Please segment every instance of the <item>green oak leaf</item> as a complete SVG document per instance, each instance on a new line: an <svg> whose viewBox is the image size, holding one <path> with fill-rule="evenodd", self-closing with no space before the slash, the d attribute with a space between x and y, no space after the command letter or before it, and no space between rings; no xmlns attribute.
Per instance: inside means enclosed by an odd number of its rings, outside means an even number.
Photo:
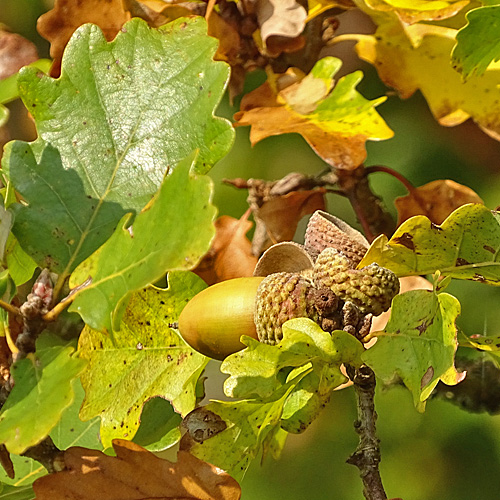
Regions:
<svg viewBox="0 0 500 500"><path fill-rule="evenodd" d="M313 370L302 378L290 394L285 403L282 417L281 426L285 431L296 434L304 432L307 428L319 415L321 411L329 401L333 390L348 380L341 372L339 366L312 362ZM307 367L302 367L292 371L289 376L289 380L293 378L297 375L299 370L303 370Z"/></svg>
<svg viewBox="0 0 500 500"><path fill-rule="evenodd" d="M37 265L35 261L22 249L18 241L11 232L8 238L5 251L5 263L14 282L17 286L24 284L32 277Z"/></svg>
<svg viewBox="0 0 500 500"><path fill-rule="evenodd" d="M483 75L490 63L500 61L500 6L494 5L492 6L486 6L471 10L466 15L468 24L458 31L456 38L457 43L452 53L452 61L453 67L463 75L464 79L466 79L473 75Z"/></svg>
<svg viewBox="0 0 500 500"><path fill-rule="evenodd" d="M249 347L226 358L221 366L221 372L231 375L224 383L224 391L227 396L235 398L269 397L280 386L284 383L283 371L290 367L294 368L307 365L311 362L332 365L337 371L342 363L350 363L355 364L363 350L361 343L351 335L341 331L337 331L332 334L324 332L315 322L306 318L298 318L287 321L283 326L283 339L276 347L261 343L249 337L242 336L242 342ZM341 381L338 385L346 380L343 376Z"/></svg>
<svg viewBox="0 0 500 500"><path fill-rule="evenodd" d="M169 323L176 321L187 301L206 286L201 279L190 273L169 273L169 288L165 290L151 287L133 294L123 317L121 329L112 337L87 327L82 332L79 342L79 354L90 362L81 378L86 394L80 413L81 419L85 421L96 416L101 416L101 439L104 446L109 447L113 438L132 439L138 430L143 406L151 398L159 396L170 401L177 412L184 415L195 407L198 378L208 361L206 357L196 352L181 339L177 332L169 327Z"/></svg>
<svg viewBox="0 0 500 500"><path fill-rule="evenodd" d="M21 454L27 448L36 444L51 432L61 417L61 413L73 402L74 397L73 384L74 380L86 366L86 361L73 355L74 349L72 343L63 343L60 338L48 332L44 332L37 341L36 354L32 354L16 363L12 369L15 385L0 413L0 442L4 444L10 453Z"/></svg>
<svg viewBox="0 0 500 500"><path fill-rule="evenodd" d="M127 23L112 42L108 43L97 26L87 24L76 30L66 48L63 59L61 77L56 80L42 74L33 68L23 68L18 78L20 95L36 122L38 138L34 143L14 142L7 145L2 167L28 205L17 208L13 231L20 243L36 260L39 265L57 272L62 283L76 266L107 240L125 212L137 213L148 203L161 184L166 172L194 150L200 151L195 164L199 172L205 172L230 149L234 133L228 120L214 117L214 110L220 101L229 76L229 68L225 63L212 60L218 41L207 36L206 22L202 17L179 20L154 30L139 18Z"/></svg>
<svg viewBox="0 0 500 500"><path fill-rule="evenodd" d="M94 419L87 422L82 422L78 417L79 410L85 395L83 388L79 380L77 379L73 382L74 396L74 400L72 404L64 410L60 419L55 427L51 430L50 436L57 447L63 450L73 446L80 446L92 449L103 449L99 439L99 419ZM31 496L25 498L34 498L35 496L31 489L31 485L37 478L47 474L46 469L38 462L30 458L17 455L11 455L16 475L13 479L7 477L4 471L0 467L0 482L19 489L11 491L19 493L24 491L27 495L31 490ZM4 498L12 498L7 496Z"/></svg>
<svg viewBox="0 0 500 500"><path fill-rule="evenodd" d="M35 498L35 494L31 486L19 486L5 485L0 483L0 500L31 500Z"/></svg>
<svg viewBox="0 0 500 500"><path fill-rule="evenodd" d="M17 83L19 72L4 79L0 80L0 127L6 124L9 117L9 111L5 104L19 98L19 93ZM37 68L46 73L49 71L52 61L48 59L40 59L28 65L28 66Z"/></svg>
<svg viewBox="0 0 500 500"><path fill-rule="evenodd" d="M116 227L117 222L126 212L119 203L105 201L87 194L83 183L76 170L64 168L59 152L49 144L44 149L38 162L29 144L18 141L11 144L8 153L9 177L11 182L29 203L29 206L16 204L10 208L15 216L15 225L13 231L25 250L40 266L63 274L71 271L108 239Z"/></svg>
<svg viewBox="0 0 500 500"><path fill-rule="evenodd" d="M444 275L454 278L471 280L492 285L500 285L500 213L491 211L481 204L470 204L457 208L440 226L433 224L426 216L414 216L400 225L389 241L383 234L374 241L357 268L361 268L374 262L391 270L401 277L406 276L432 274L438 270Z"/></svg>
<svg viewBox="0 0 500 500"><path fill-rule="evenodd" d="M169 270L181 270L193 268L209 248L215 230L212 223L217 209L210 203L212 188L211 180L205 176L195 176L190 173L192 162L188 159L180 162L171 174L167 175L158 193L137 217L130 228L130 214L124 217L110 239L76 269L70 277L70 287L76 287L91 278L91 283L79 290L69 310L78 312L87 324L96 330L112 332L119 329L121 316L131 293L157 281Z"/></svg>
<svg viewBox="0 0 500 500"><path fill-rule="evenodd" d="M279 454L279 449L283 442L284 435L280 430L281 418L285 401L295 386L309 371L305 371L293 380L276 391L273 396L263 401L259 400L245 400L234 402L213 401L202 408L217 414L226 424L226 429L214 435L200 443L194 440L185 441L181 442L181 448L186 448L194 455L225 470L237 480L243 477L251 462L264 448Z"/></svg>
<svg viewBox="0 0 500 500"><path fill-rule="evenodd" d="M63 412L61 418L50 434L54 443L58 448L63 450L73 446L80 446L85 448L102 450L103 447L99 438L99 433L100 421L98 417L88 421L82 421L79 417L79 412L85 397L85 392L80 380L75 380L73 387L75 396L73 403Z"/></svg>
<svg viewBox="0 0 500 500"><path fill-rule="evenodd" d="M160 452L172 446L180 441L181 437L181 432L179 427L182 421L181 416L175 412L171 404L163 398L156 397L147 401L144 406L141 416L141 422L138 430L134 437L133 441L143 447L153 452Z"/></svg>
<svg viewBox="0 0 500 500"><path fill-rule="evenodd" d="M464 378L465 373L458 373L453 363L457 346L457 332L455 322L460 312L460 302L452 295L425 290L414 290L396 296L393 301L390 320L383 331L377 334L378 338L376 344L366 351L362 357L363 361L374 370L375 374L385 382L392 382L398 375L413 395L414 404L420 412L424 410L426 400L440 380L449 385L455 385Z"/></svg>
<svg viewBox="0 0 500 500"><path fill-rule="evenodd" d="M13 222L12 215L10 211L6 210L2 204L0 207L0 261L4 261L5 257L5 252L8 238L10 234Z"/></svg>

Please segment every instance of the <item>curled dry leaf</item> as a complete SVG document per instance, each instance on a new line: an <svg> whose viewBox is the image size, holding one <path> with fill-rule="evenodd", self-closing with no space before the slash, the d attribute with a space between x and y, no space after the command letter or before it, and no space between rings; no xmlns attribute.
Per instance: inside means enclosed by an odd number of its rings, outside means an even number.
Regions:
<svg viewBox="0 0 500 500"><path fill-rule="evenodd" d="M208 252L194 271L199 276L209 285L233 278L252 276L257 260L251 253L251 243L245 235L253 225L248 219L251 210L248 210L239 220L229 216L225 215L217 219L215 223L216 235Z"/></svg>
<svg viewBox="0 0 500 500"><path fill-rule="evenodd" d="M298 224L301 218L316 211L325 209L325 190L321 188L315 190L299 191L295 191L282 196L271 197L259 208L255 214L266 226L268 235L274 243L279 242L292 240L294 236Z"/></svg>
<svg viewBox="0 0 500 500"><path fill-rule="evenodd" d="M270 56L275 57L284 52L293 52L300 49L304 46L305 41L300 35L304 29L307 16L306 10L300 3L295 0L257 0L255 11L260 29L261 38Z"/></svg>
<svg viewBox="0 0 500 500"><path fill-rule="evenodd" d="M126 21L130 19L130 13L125 10L122 0L84 0L55 0L54 8L39 18L37 26L38 32L51 43L50 54L54 61L51 71L51 76L56 77L60 75L61 61L64 49L74 31L80 26L86 23L93 23L100 27L108 41L113 39Z"/></svg>
<svg viewBox="0 0 500 500"><path fill-rule="evenodd" d="M434 224L440 224L456 209L463 205L470 203L483 203L482 199L470 188L450 180L436 180L415 189L406 196L395 199L395 205L398 212L398 226L406 220L416 215L424 215L430 219Z"/></svg>
<svg viewBox="0 0 500 500"><path fill-rule="evenodd" d="M165 500L169 499L226 500L239 500L242 491L236 480L220 469L200 460L186 452L179 450L176 464L161 459L138 445L125 440L113 440L113 446L117 457L108 456L99 451L76 447L69 448L64 455L67 470L42 477L33 484L37 500L144 500L153 498Z"/></svg>
<svg viewBox="0 0 500 500"><path fill-rule="evenodd" d="M0 80L4 79L16 73L20 68L37 60L38 56L36 46L31 42L19 35L14 33L10 33L0 29Z"/></svg>

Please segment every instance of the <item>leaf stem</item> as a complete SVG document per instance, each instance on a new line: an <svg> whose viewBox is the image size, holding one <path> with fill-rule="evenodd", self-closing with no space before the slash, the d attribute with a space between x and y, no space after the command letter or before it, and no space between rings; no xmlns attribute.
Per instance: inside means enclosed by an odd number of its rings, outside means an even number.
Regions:
<svg viewBox="0 0 500 500"><path fill-rule="evenodd" d="M2 300L0 300L0 307L13 314L17 316L21 316L21 312L20 311L17 307Z"/></svg>
<svg viewBox="0 0 500 500"><path fill-rule="evenodd" d="M400 173L393 169L389 167L380 165L373 166L367 167L365 169L366 176L372 173L381 172L387 173L395 178L403 184L410 194L414 194L416 189L410 181L404 176Z"/></svg>
<svg viewBox="0 0 500 500"><path fill-rule="evenodd" d="M379 440L376 435L376 420L377 416L374 404L374 398L376 381L374 372L368 366L364 365L359 368L348 367L347 371L354 385L357 401L358 418L354 424L355 429L359 436L359 443L355 452L348 458L347 462L358 467L363 484L363 493L366 500L386 500L387 496L383 487L379 471L379 465L381 458L379 444Z"/></svg>

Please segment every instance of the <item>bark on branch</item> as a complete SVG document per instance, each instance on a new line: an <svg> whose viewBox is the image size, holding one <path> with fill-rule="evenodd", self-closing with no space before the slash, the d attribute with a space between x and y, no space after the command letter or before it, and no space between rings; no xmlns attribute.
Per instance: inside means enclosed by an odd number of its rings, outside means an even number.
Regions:
<svg viewBox="0 0 500 500"><path fill-rule="evenodd" d="M355 429L359 436L359 443L357 449L348 459L347 463L354 465L359 469L364 488L363 491L366 500L386 500L387 496L383 487L379 471L379 465L381 458L379 444L379 440L376 435L376 420L377 416L374 405L375 384L376 384L374 372L368 366L363 366L359 369L349 368L348 373L353 382L357 400L357 404L358 418L354 424Z"/></svg>

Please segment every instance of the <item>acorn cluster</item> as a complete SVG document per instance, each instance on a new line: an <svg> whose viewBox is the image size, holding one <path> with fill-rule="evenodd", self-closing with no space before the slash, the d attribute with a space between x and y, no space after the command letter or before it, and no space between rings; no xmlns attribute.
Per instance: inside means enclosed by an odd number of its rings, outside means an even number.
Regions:
<svg viewBox="0 0 500 500"><path fill-rule="evenodd" d="M344 330L361 339L369 333L372 317L380 314L389 308L394 297L399 291L399 280L393 272L374 263L360 269L356 269L368 247L368 243L361 234L342 221L324 212L315 212L308 225L304 246L293 243L280 243L266 251L257 265L255 278L242 278L233 286L228 282L223 282L208 288L192 299L184 309L179 319L179 331L187 342L202 353L220 360L244 347L239 340L241 335L251 336L266 344L277 345L283 339L282 326L289 319L305 317L317 322L324 331ZM300 263L294 270L294 262Z"/></svg>

